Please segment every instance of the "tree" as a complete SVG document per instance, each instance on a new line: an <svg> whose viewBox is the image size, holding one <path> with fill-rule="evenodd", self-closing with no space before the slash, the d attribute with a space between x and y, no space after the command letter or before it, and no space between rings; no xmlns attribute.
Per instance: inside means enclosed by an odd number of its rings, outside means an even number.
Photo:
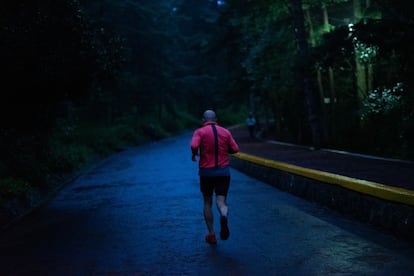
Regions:
<svg viewBox="0 0 414 276"><path fill-rule="evenodd" d="M310 70L309 55L308 45L306 33L305 28L304 17L302 8L302 4L301 0L292 0L292 9L294 20L295 31L298 48L298 58L302 61L302 65L300 69L300 75L299 79L301 79L303 83L303 89L304 95L305 105L310 126L312 134L312 141L314 146L320 147L321 143L321 131L320 119L317 106L316 96L313 89L312 84L312 79Z"/></svg>
<svg viewBox="0 0 414 276"><path fill-rule="evenodd" d="M119 45L112 37L93 24L85 14L78 1L71 0L57 2L43 1L36 2L30 1L7 2L2 4L1 13L1 34L3 38L1 57L3 61L3 66L7 68L3 84L10 89L2 94L1 106L2 118L8 118L1 126L8 124L11 128L30 132L33 128L39 130L48 130L51 126L58 111L57 107L61 101L70 100L78 101L88 94L91 83L97 78L112 78L119 65Z"/></svg>
<svg viewBox="0 0 414 276"><path fill-rule="evenodd" d="M75 0L64 1L8 1L0 3L0 35L2 39L0 55L4 69L2 77L4 89L0 101L0 153L4 159L0 166L0 178L8 173L14 176L26 177L41 185L47 183L47 149L50 137L58 122L57 118L68 115L67 102L79 102L86 98L95 79L113 79L119 66L119 46L110 35L103 34L100 28L96 27L85 14L79 2Z"/></svg>

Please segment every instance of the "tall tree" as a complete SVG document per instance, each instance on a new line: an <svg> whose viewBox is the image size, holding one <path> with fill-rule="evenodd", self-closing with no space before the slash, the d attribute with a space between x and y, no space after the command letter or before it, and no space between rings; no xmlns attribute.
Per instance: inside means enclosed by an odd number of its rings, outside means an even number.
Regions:
<svg viewBox="0 0 414 276"><path fill-rule="evenodd" d="M312 142L315 147L319 147L321 144L321 128L320 117L315 93L312 84L312 77L310 69L309 56L309 49L305 27L304 15L302 7L302 0L292 0L292 9L297 43L298 47L298 54L299 58L302 62L299 73L300 73L299 79L302 81L305 105L312 134Z"/></svg>
<svg viewBox="0 0 414 276"><path fill-rule="evenodd" d="M30 131L42 129L46 130L51 127L58 110L58 103L65 100L78 100L86 95L89 91L92 81L98 77L105 76L108 80L117 69L119 56L115 53L119 48L108 46L111 36L102 35L101 30L95 26L85 14L78 1L72 0L59 1L61 2L41 1L10 1L0 4L0 34L2 38L1 53L1 58L6 69L3 85L10 88L2 93L1 106L2 118L9 117L2 126L9 122L11 128Z"/></svg>

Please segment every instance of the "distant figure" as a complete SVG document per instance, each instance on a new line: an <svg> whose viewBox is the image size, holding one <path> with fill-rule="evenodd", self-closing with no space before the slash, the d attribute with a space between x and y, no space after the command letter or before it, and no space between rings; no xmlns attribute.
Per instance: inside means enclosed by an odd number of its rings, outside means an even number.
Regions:
<svg viewBox="0 0 414 276"><path fill-rule="evenodd" d="M246 124L248 128L249 134L250 139L254 139L255 137L255 132L256 120L252 113L250 111L248 118L246 120Z"/></svg>
<svg viewBox="0 0 414 276"><path fill-rule="evenodd" d="M205 237L205 241L210 244L216 244L217 242L213 226L213 216L212 205L213 191L216 195L216 205L220 215L220 239L227 240L230 234L228 226L228 208L226 200L230 184L230 163L229 154L238 153L239 147L229 130L218 125L216 115L213 110L206 110L203 115L203 126L195 130L192 137L190 146L192 154L192 161L197 162L196 156L199 156L199 167L200 189L204 199L204 207L203 212L208 231L208 233Z"/></svg>

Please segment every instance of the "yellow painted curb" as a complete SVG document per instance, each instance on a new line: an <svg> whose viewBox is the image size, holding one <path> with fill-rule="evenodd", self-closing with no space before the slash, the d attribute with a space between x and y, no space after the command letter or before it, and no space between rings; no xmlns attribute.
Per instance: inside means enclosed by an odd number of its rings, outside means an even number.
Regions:
<svg viewBox="0 0 414 276"><path fill-rule="evenodd" d="M232 155L239 159L247 161L266 167L277 169L327 183L336 185L365 194L375 197L387 200L414 206L414 191L409 190L397 187L393 187L378 183L349 177L326 172L305 168L287 163L270 160L247 154L239 152L239 153Z"/></svg>

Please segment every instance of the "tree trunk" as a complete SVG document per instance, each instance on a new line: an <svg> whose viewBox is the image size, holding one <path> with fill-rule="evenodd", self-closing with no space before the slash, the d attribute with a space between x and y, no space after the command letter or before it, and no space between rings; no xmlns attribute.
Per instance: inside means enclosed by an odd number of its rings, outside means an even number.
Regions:
<svg viewBox="0 0 414 276"><path fill-rule="evenodd" d="M329 117L330 123L330 138L334 140L336 140L336 115L336 104L337 100L336 96L335 85L334 72L333 67L329 66L329 76L330 96L330 115L329 113L330 119Z"/></svg>
<svg viewBox="0 0 414 276"><path fill-rule="evenodd" d="M306 21L308 25L309 31L309 37L311 45L313 48L316 44L314 28L310 13L309 9L306 9L304 12L304 16Z"/></svg>
<svg viewBox="0 0 414 276"><path fill-rule="evenodd" d="M363 16L362 17L361 5L360 0L353 0L353 4L354 16L355 23L356 23L361 20Z"/></svg>
<svg viewBox="0 0 414 276"><path fill-rule="evenodd" d="M372 91L373 90L374 82L374 65L372 64L368 64L367 67L367 89L368 91Z"/></svg>
<svg viewBox="0 0 414 276"><path fill-rule="evenodd" d="M322 3L323 22L323 24L324 28L323 26L325 32L329 32L331 31L331 27L329 21L329 19L327 7L325 3Z"/></svg>
<svg viewBox="0 0 414 276"><path fill-rule="evenodd" d="M320 119L317 111L316 104L315 94L312 88L311 74L310 69L308 51L308 45L306 37L305 25L304 20L304 14L302 8L302 0L292 0L293 16L294 20L295 34L298 46L298 50L299 60L303 62L300 71L300 80L302 80L303 91L304 93L305 106L311 131L312 136L312 140L313 146L317 148L320 147L321 141L321 134Z"/></svg>
<svg viewBox="0 0 414 276"><path fill-rule="evenodd" d="M362 101L366 96L367 92L367 84L366 69L364 64L362 64L358 57L359 54L355 47L355 72L356 84L358 99L358 104L360 105ZM354 22L354 23L358 23L362 18L361 5L360 0L353 0Z"/></svg>

